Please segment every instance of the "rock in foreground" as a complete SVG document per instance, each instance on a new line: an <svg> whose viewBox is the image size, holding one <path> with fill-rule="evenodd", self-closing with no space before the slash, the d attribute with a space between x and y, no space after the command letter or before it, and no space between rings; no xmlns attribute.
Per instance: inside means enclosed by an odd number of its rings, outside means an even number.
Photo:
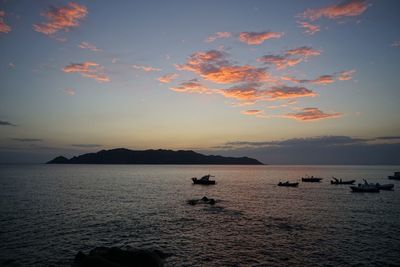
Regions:
<svg viewBox="0 0 400 267"><path fill-rule="evenodd" d="M130 249L124 250L119 248L113 247L109 248L105 247L99 247L90 251L88 255L84 254L83 252L79 251L75 257L72 267L141 267L160 267L164 265L164 259L171 255L169 255L157 250L152 251L148 250L138 249Z"/></svg>

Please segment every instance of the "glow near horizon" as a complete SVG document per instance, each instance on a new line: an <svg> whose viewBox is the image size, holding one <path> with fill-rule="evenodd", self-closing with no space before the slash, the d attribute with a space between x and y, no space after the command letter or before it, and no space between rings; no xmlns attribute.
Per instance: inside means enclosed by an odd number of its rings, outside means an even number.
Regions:
<svg viewBox="0 0 400 267"><path fill-rule="evenodd" d="M206 149L232 141L259 141L330 135L340 135L365 137L399 135L400 129L398 121L399 107L398 73L400 25L396 10L400 4L392 2L350 1L338 6L335 1L272 2L256 1L206 1L198 2L172 1L121 2L117 6L104 2L81 1L74 3L63 1L57 2L52 11L68 10L66 16L75 16L74 25L62 25L51 33L47 32L52 21L40 14L49 10L51 2L2 3L1 22L10 28L2 28L0 46L2 50L0 75L2 82L0 106L0 120L14 124L19 127L1 126L0 136L2 147L19 147L10 138L38 138L43 146L67 148L72 144L99 144L102 148L125 147L139 149L151 148ZM273 76L277 81L240 78L232 82L215 82L206 69L212 67L209 59L201 61L199 67L188 68L190 56L211 51L221 52L222 67L249 66ZM277 99L271 96L271 88L289 86L299 95L298 87L304 87L317 95ZM240 93L250 93L242 88L253 82L260 82L255 86L257 101L231 97L223 90L242 85ZM275 64L262 62L260 58L271 55L304 60L296 65L280 69ZM320 51L320 55L308 56L286 56L287 51L302 47ZM317 108L310 111L312 116L321 116L319 120L299 120L304 108ZM324 74L336 80L326 85L311 82ZM299 22L319 27L319 31L312 34L299 26ZM196 85L192 92L179 92L170 89L183 88L190 81ZM166 74L176 74L169 83L161 83L157 79ZM256 40L268 32L281 33L271 39ZM355 70L347 80L338 80L341 72ZM296 83L281 78L285 76L308 82ZM76 66L85 62L93 62L100 66ZM255 39L246 39L245 32L249 32ZM224 74L216 72L219 79ZM199 94L199 86L205 90ZM288 94L282 89L279 94Z"/></svg>

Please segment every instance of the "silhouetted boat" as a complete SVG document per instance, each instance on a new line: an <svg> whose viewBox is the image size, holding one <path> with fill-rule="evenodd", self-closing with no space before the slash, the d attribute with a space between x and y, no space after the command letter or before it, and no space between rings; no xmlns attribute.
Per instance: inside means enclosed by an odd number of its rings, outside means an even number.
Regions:
<svg viewBox="0 0 400 267"><path fill-rule="evenodd" d="M330 181L332 185L333 183L334 185L347 184L354 184L355 180L351 180L343 181L342 179L338 179L334 177L331 178L334 179Z"/></svg>
<svg viewBox="0 0 400 267"><path fill-rule="evenodd" d="M351 190L354 192L367 192L376 193L380 191L380 190L375 184L369 183L364 179L364 184L358 184L358 186L350 186Z"/></svg>
<svg viewBox="0 0 400 267"><path fill-rule="evenodd" d="M214 177L209 174L204 176L199 179L198 179L195 177L191 178L194 184L211 185L216 183L215 180L209 180L210 177Z"/></svg>
<svg viewBox="0 0 400 267"><path fill-rule="evenodd" d="M289 181L286 182L282 182L284 183L280 182L278 184L278 186L295 187L296 187L300 184L298 182L294 182L290 183Z"/></svg>
<svg viewBox="0 0 400 267"><path fill-rule="evenodd" d="M394 175L392 176L388 176L388 179L396 180L400 180L400 172L394 172Z"/></svg>
<svg viewBox="0 0 400 267"><path fill-rule="evenodd" d="M320 178L312 176L311 177L307 176L305 177L300 178L302 179L302 182L319 182L324 178Z"/></svg>

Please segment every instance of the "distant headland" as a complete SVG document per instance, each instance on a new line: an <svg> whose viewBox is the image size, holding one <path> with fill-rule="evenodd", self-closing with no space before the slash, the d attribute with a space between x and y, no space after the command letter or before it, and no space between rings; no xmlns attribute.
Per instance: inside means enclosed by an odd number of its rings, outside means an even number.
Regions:
<svg viewBox="0 0 400 267"><path fill-rule="evenodd" d="M215 155L205 155L189 150L180 150L176 151L170 150L131 150L123 148L116 148L118 149L102 150L96 153L89 153L73 157L69 159L63 156L59 156L47 162L47 164L199 164L222 165L262 165L264 164L255 159L246 157L226 157Z"/></svg>

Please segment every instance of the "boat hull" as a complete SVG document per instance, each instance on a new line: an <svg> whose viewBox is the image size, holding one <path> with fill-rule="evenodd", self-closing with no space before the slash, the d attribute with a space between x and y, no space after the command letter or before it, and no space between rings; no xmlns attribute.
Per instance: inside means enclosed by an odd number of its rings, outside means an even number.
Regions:
<svg viewBox="0 0 400 267"><path fill-rule="evenodd" d="M193 184L208 185L215 185L216 182L213 180L206 180L206 181L194 178L193 180L192 178Z"/></svg>
<svg viewBox="0 0 400 267"><path fill-rule="evenodd" d="M319 182L324 178L302 178L302 182Z"/></svg>
<svg viewBox="0 0 400 267"><path fill-rule="evenodd" d="M355 180L351 180L349 181L341 181L343 182L337 181L331 181L331 184L337 185L346 184L354 184L355 182Z"/></svg>
<svg viewBox="0 0 400 267"><path fill-rule="evenodd" d="M300 184L297 182L295 183L278 183L278 186L287 187L296 187Z"/></svg>
<svg viewBox="0 0 400 267"><path fill-rule="evenodd" d="M395 180L400 180L400 176L388 176L388 179Z"/></svg>
<svg viewBox="0 0 400 267"><path fill-rule="evenodd" d="M380 192L379 188L373 187L354 186L350 186L350 187L352 191L352 192L369 193L378 193Z"/></svg>

